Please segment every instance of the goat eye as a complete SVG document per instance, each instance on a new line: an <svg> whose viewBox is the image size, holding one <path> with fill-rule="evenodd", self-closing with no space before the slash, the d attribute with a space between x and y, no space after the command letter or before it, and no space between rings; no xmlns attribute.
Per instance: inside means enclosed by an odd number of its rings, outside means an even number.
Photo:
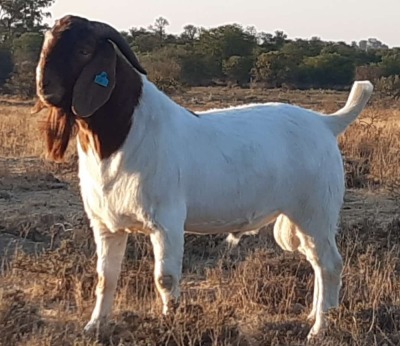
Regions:
<svg viewBox="0 0 400 346"><path fill-rule="evenodd" d="M84 49L80 49L79 52L80 55L86 56L90 55L90 52L89 51Z"/></svg>

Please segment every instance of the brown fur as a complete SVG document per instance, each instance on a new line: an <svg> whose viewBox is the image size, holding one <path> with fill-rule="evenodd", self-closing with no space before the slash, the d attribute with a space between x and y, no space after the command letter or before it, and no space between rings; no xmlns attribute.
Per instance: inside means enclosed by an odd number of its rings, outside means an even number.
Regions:
<svg viewBox="0 0 400 346"><path fill-rule="evenodd" d="M57 162L59 162L63 160L66 151L70 140L74 133L74 120L72 114L68 114L60 108L50 107L47 119L44 130L45 131L47 152L49 158Z"/></svg>
<svg viewBox="0 0 400 346"><path fill-rule="evenodd" d="M48 110L47 118L41 129L44 132L46 140L47 158L58 162L62 162L70 140L75 134L75 130L76 126L74 116L70 113L68 114L60 108L49 106L44 103L40 100L39 99L31 109L31 114L35 114L40 112L44 109Z"/></svg>
<svg viewBox="0 0 400 346"><path fill-rule="evenodd" d="M39 99L38 99L35 104L32 108L30 112L31 114L35 114L40 112L44 109L48 107Z"/></svg>

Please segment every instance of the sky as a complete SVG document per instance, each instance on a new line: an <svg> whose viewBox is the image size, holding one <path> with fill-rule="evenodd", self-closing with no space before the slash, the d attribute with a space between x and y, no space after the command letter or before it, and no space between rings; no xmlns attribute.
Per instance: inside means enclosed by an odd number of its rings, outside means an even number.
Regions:
<svg viewBox="0 0 400 346"><path fill-rule="evenodd" d="M133 27L148 27L160 16L166 18L170 24L167 28L167 32L176 34L182 32L182 28L187 24L209 28L225 24L237 23L245 26L255 26L257 30L272 33L277 30L282 30L291 38L309 38L316 36L329 41L344 41L349 43L369 38L376 38L392 47L400 47L400 0L248 0L144 0L140 1L128 0L55 0L55 4L48 9L53 17L45 22L52 25L56 19L68 14L79 15L94 20L105 22L120 30L126 30Z"/></svg>

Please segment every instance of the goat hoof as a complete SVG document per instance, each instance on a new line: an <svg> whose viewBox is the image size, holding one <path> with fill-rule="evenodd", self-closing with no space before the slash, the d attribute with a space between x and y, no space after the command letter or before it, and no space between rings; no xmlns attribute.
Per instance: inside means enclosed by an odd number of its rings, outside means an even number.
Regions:
<svg viewBox="0 0 400 346"><path fill-rule="evenodd" d="M163 275L165 276L161 276L158 280L158 282L161 288L162 289L168 292L171 292L174 286L174 280L172 276L170 275Z"/></svg>
<svg viewBox="0 0 400 346"><path fill-rule="evenodd" d="M321 342L326 333L326 331L325 324L319 325L317 326L314 324L307 336L307 341L311 343L314 343L321 344Z"/></svg>
<svg viewBox="0 0 400 346"><path fill-rule="evenodd" d="M307 321L311 322L315 321L316 317L316 312L312 311L308 314L308 315L306 319L307 319Z"/></svg>
<svg viewBox="0 0 400 346"><path fill-rule="evenodd" d="M323 340L321 333L315 334L310 332L307 336L307 344L312 345L321 345L323 344L322 340Z"/></svg>
<svg viewBox="0 0 400 346"><path fill-rule="evenodd" d="M316 334L311 330L307 336L307 343L310 344L320 344L321 340L321 337L319 333Z"/></svg>
<svg viewBox="0 0 400 346"><path fill-rule="evenodd" d="M97 327L96 323L92 322L88 322L84 328L83 330L84 334L89 336L95 334Z"/></svg>
<svg viewBox="0 0 400 346"><path fill-rule="evenodd" d="M85 326L83 331L85 335L89 336L93 336L99 333L100 327L104 322L100 320L91 320Z"/></svg>
<svg viewBox="0 0 400 346"><path fill-rule="evenodd" d="M168 316L174 315L177 311L180 305L179 299L172 299L165 305L163 305L163 309L162 314L167 317Z"/></svg>

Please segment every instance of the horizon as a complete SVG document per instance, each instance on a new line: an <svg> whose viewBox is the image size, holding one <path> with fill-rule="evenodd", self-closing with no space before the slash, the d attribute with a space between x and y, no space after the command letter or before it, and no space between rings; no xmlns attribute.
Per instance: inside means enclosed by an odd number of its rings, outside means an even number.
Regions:
<svg viewBox="0 0 400 346"><path fill-rule="evenodd" d="M170 24L166 29L166 33L175 34L181 33L185 25L190 24L208 29L227 24L238 24L244 27L254 26L258 32L273 33L278 30L284 32L289 39L319 37L322 41L344 42L348 43L375 38L391 48L400 46L400 35L395 33L400 31L400 27L395 31L394 24L397 20L397 15L400 11L400 1L394 0L381 0L378 5L374 0L340 0L330 1L306 0L299 2L295 0L281 0L275 3L268 4L264 1L258 0L249 0L245 2L247 8L243 10L243 1L237 0L231 0L229 7L223 0L205 0L201 3L193 3L188 6L184 6L184 2L179 0L171 0L167 3L160 0L149 0L145 3L132 4L129 0L113 0L113 11L104 3L100 3L96 0L58 0L48 9L52 16L44 22L52 26L55 20L67 14L73 14L108 23L120 31L126 31L134 27L141 27L148 28L159 17L164 17ZM358 3L363 7L361 12Z"/></svg>

